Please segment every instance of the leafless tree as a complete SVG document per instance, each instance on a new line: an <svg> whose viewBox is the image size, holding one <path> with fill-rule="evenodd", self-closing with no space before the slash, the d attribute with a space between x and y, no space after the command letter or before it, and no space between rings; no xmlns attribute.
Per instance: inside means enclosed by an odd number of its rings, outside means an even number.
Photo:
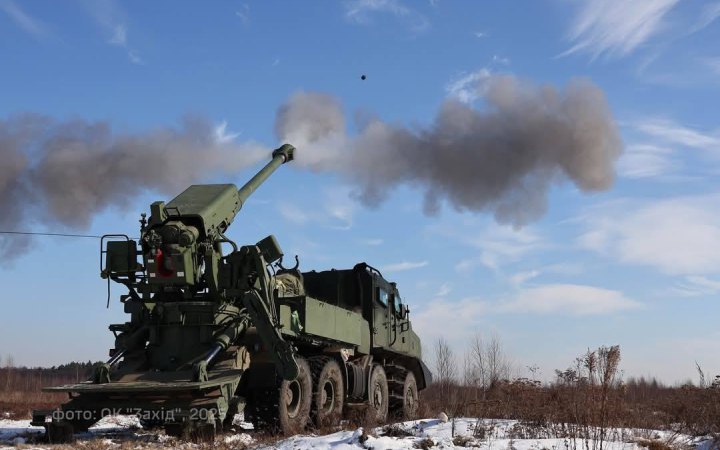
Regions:
<svg viewBox="0 0 720 450"><path fill-rule="evenodd" d="M14 359L12 355L8 355L6 358L5 367L5 391L9 391L13 378Z"/></svg>
<svg viewBox="0 0 720 450"><path fill-rule="evenodd" d="M457 368L454 353L445 339L441 337L437 341L435 347L435 357L437 380L441 385L448 385L456 380Z"/></svg>
<svg viewBox="0 0 720 450"><path fill-rule="evenodd" d="M486 344L485 355L487 367L487 383L488 387L494 386L499 381L509 378L511 369L508 358L503 348L501 340L497 335L493 335Z"/></svg>
<svg viewBox="0 0 720 450"><path fill-rule="evenodd" d="M462 382L464 386L474 386L474 368L472 354L469 350L466 350L463 359L462 378Z"/></svg>
<svg viewBox="0 0 720 450"><path fill-rule="evenodd" d="M473 366L473 386L483 389L487 388L487 362L485 354L485 350L482 337L479 333L476 333L471 341L470 352L472 356Z"/></svg>

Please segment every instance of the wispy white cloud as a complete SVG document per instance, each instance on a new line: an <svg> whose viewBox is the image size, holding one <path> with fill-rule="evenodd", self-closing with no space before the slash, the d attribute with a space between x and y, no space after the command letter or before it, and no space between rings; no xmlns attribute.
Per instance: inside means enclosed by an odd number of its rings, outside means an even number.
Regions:
<svg viewBox="0 0 720 450"><path fill-rule="evenodd" d="M480 326L488 311L487 302L480 298L465 298L458 300L452 300L439 298L416 307L413 311L411 317L413 328L421 337L425 346L429 346L441 337L449 341L454 348L463 348L470 338L483 327ZM452 324L452 326L438 326L438 324Z"/></svg>
<svg viewBox="0 0 720 450"><path fill-rule="evenodd" d="M556 263L547 265L542 267L541 272L544 273L548 273L560 275L578 275L584 273L585 271L583 264L578 261L574 261L572 262Z"/></svg>
<svg viewBox="0 0 720 450"><path fill-rule="evenodd" d="M242 3L237 11L236 9L235 15L239 18L243 25L248 25L250 21L250 8L249 4L245 3Z"/></svg>
<svg viewBox="0 0 720 450"><path fill-rule="evenodd" d="M628 129L636 135L630 139L635 141L629 144L618 162L617 168L620 175L627 178L637 178L660 177L667 180L686 179L688 175L684 170L684 159L679 152L683 150L703 150L699 155L706 158L715 156L716 160L720 155L720 134L702 130L688 126L667 118L651 117L628 124Z"/></svg>
<svg viewBox="0 0 720 450"><path fill-rule="evenodd" d="M677 275L699 275L720 273L720 215L716 213L720 208L720 194L684 197L650 201L626 200L605 204L592 209L581 219L586 229L577 240L581 247L615 259L622 263L649 266L665 273Z"/></svg>
<svg viewBox="0 0 720 450"><path fill-rule="evenodd" d="M4 11L17 26L36 40L41 41L49 37L49 32L47 26L39 20L31 16L18 6L16 2L12 0L0 0L0 10Z"/></svg>
<svg viewBox="0 0 720 450"><path fill-rule="evenodd" d="M429 301L417 306L412 315L413 327L425 342L432 342L441 337L447 340L457 349L466 348L467 343L479 330L488 328L483 324L497 315L519 314L567 316L591 316L610 315L643 308L643 304L635 299L630 298L621 291L577 284L548 284L519 290L505 299L491 299L480 297L468 297L455 299L438 296ZM447 324L452 323L452 327L440 327L436 324Z"/></svg>
<svg viewBox="0 0 720 450"><path fill-rule="evenodd" d="M694 276L685 276L683 280L676 284L674 291L680 295L688 297L712 295L715 295L720 292L720 280L712 279L702 276L692 275Z"/></svg>
<svg viewBox="0 0 720 450"><path fill-rule="evenodd" d="M242 133L240 132L229 132L227 129L228 123L224 120L214 128L214 138L216 143L221 144L226 144L231 142L238 138Z"/></svg>
<svg viewBox="0 0 720 450"><path fill-rule="evenodd" d="M340 223L337 225L332 226L337 229L344 229L346 230L351 228L353 224L353 209L352 205L346 204L332 204L326 206L326 211L329 217L338 221Z"/></svg>
<svg viewBox="0 0 720 450"><path fill-rule="evenodd" d="M144 60L140 57L136 51L132 50L128 50L128 59L129 59L131 63L138 65L143 65L145 64Z"/></svg>
<svg viewBox="0 0 720 450"><path fill-rule="evenodd" d="M372 23L372 16L382 14L390 15L402 21L406 27L415 32L421 32L427 30L430 24L427 18L417 11L406 6L399 0L353 0L345 2L345 15L347 19L354 23L365 25Z"/></svg>
<svg viewBox="0 0 720 450"><path fill-rule="evenodd" d="M476 31L472 34L476 37L479 38L484 38L488 36L488 33L483 31Z"/></svg>
<svg viewBox="0 0 720 450"><path fill-rule="evenodd" d="M127 30L125 24L119 24L115 26L113 34L107 43L124 47L127 45Z"/></svg>
<svg viewBox="0 0 720 450"><path fill-rule="evenodd" d="M628 55L647 42L650 38L659 33L663 25L663 18L675 7L679 0L588 0L582 4L572 23L569 36L574 45L560 56L576 53L590 53L594 59L601 56L614 57L620 57Z"/></svg>
<svg viewBox="0 0 720 450"><path fill-rule="evenodd" d="M510 63L510 59L496 54L497 55L493 55L492 60L493 63L501 65L509 65Z"/></svg>
<svg viewBox="0 0 720 450"><path fill-rule="evenodd" d="M278 207L278 211L283 218L288 221L294 223L298 225L303 225L309 221L310 217L305 210L294 204L286 203L280 203Z"/></svg>
<svg viewBox="0 0 720 450"><path fill-rule="evenodd" d="M280 203L277 209L280 215L285 219L298 225L303 225L311 223L335 230L350 230L353 225L353 220L355 212L355 205L347 199L349 198L347 191L334 189L326 191L318 200L317 204L311 206L286 203Z"/></svg>
<svg viewBox="0 0 720 450"><path fill-rule="evenodd" d="M323 208L326 216L329 220L327 225L333 229L350 230L353 226L356 205L349 200L350 196L348 191L344 189L333 189L324 192Z"/></svg>
<svg viewBox="0 0 720 450"><path fill-rule="evenodd" d="M625 151L618 160L617 167L618 173L622 176L628 178L640 178L655 177L669 173L678 169L681 167L681 162L673 158L673 150L667 147L663 147L649 144L635 144L627 146Z"/></svg>
<svg viewBox="0 0 720 450"><path fill-rule="evenodd" d="M98 27L106 37L105 39L108 44L124 50L130 62L137 65L144 65L145 63L141 56L139 51L130 45L129 34L126 15L119 3L114 0L83 0L81 2Z"/></svg>
<svg viewBox="0 0 720 450"><path fill-rule="evenodd" d="M469 240L468 244L480 250L480 255L475 259L460 261L455 269L460 271L473 269L478 264L497 271L503 266L517 261L529 253L544 246L540 238L530 227L517 230L512 227L492 224L477 237Z"/></svg>
<svg viewBox="0 0 720 450"><path fill-rule="evenodd" d="M365 239L361 240L361 243L368 246L378 246L383 244L385 240L378 238L367 238L369 239Z"/></svg>
<svg viewBox="0 0 720 450"><path fill-rule="evenodd" d="M709 150L720 149L720 135L716 135L685 126L666 118L650 118L636 124L636 129L641 132L669 144L674 144L687 147Z"/></svg>
<svg viewBox="0 0 720 450"><path fill-rule="evenodd" d="M424 267L428 265L428 261L418 261L414 262L408 261L402 261L404 262L395 263L382 266L381 269L382 272L396 272L412 270Z"/></svg>
<svg viewBox="0 0 720 450"><path fill-rule="evenodd" d="M510 282L515 285L522 285L528 281L535 278L539 276L541 272L537 270L527 271L519 272L513 275L509 278Z"/></svg>
<svg viewBox="0 0 720 450"><path fill-rule="evenodd" d="M448 96L468 104L473 102L479 98L485 91L487 83L492 75L489 70L484 68L474 72L462 74L448 83L445 89Z"/></svg>
<svg viewBox="0 0 720 450"><path fill-rule="evenodd" d="M436 297L446 297L452 291L452 287L450 283L446 282L442 284L441 284L438 290L435 294Z"/></svg>
<svg viewBox="0 0 720 450"><path fill-rule="evenodd" d="M692 28L692 32L696 32L702 30L708 26L720 17L720 2L716 1L705 5L697 22Z"/></svg>
<svg viewBox="0 0 720 450"><path fill-rule="evenodd" d="M719 75L720 75L720 57L707 57L709 58L704 58L702 61L705 66L711 70L714 74Z"/></svg>
<svg viewBox="0 0 720 450"><path fill-rule="evenodd" d="M574 315L582 316L587 315L600 315L609 314L621 311L640 308L640 303L627 297L619 291L583 285L571 284L551 284L532 288L523 289L510 301L501 303L497 308L498 312L518 313Z"/></svg>

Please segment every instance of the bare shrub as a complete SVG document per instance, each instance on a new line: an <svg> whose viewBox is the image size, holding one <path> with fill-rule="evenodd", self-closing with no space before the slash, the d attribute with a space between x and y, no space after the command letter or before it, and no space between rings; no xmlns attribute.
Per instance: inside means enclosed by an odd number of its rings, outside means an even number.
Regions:
<svg viewBox="0 0 720 450"><path fill-rule="evenodd" d="M383 427L381 431L383 436L396 437L401 437L399 438L415 436L410 430L409 430L397 424L391 424Z"/></svg>
<svg viewBox="0 0 720 450"><path fill-rule="evenodd" d="M567 369L555 371L555 380L543 383L533 378L538 372L537 368L530 368L531 378L519 377L511 378L509 364L499 363L510 360L500 351L503 347L476 335L470 342L464 355L461 380L454 383L434 383L421 393L421 411L425 417L436 416L438 411L446 411L453 414L490 419L515 419L521 421L510 433L517 438L565 437L569 449L604 450L608 441L632 439L629 428L663 430L695 436L720 436L720 376L713 382L703 373L698 384L687 383L679 386L667 386L653 378L630 378L624 381L620 373L621 351L619 346L606 346L581 354ZM475 432L485 434L479 421Z"/></svg>
<svg viewBox="0 0 720 450"><path fill-rule="evenodd" d="M453 445L460 447L474 447L475 445L474 439L472 437L464 435L458 435L453 438Z"/></svg>
<svg viewBox="0 0 720 450"><path fill-rule="evenodd" d="M430 438L426 438L421 440L417 441L413 444L413 447L417 449L427 450L435 446L435 442Z"/></svg>

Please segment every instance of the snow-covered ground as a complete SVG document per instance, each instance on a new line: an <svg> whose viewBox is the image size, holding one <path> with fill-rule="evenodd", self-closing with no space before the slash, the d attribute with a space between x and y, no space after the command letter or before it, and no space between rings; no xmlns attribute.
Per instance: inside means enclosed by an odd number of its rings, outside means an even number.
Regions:
<svg viewBox="0 0 720 450"><path fill-rule="evenodd" d="M434 448L444 449L463 448L479 448L486 450L578 450L595 448L592 441L583 440L551 436L549 430L524 427L513 420L482 420L470 418L462 418L447 422L433 419L411 421L366 431L362 429L342 431L323 436L300 435L268 443L266 438L258 442L248 433L226 433L218 436L216 443L226 448L237 448L256 447L262 449L298 450L308 448L342 450L348 449L402 450ZM195 448L194 444L180 442L161 433L141 431L137 418L119 416L107 418L100 422L87 433L77 435L79 444L90 441L112 448L123 442L132 441L135 448ZM604 443L603 450L632 450L644 448L653 440L670 444L677 449L714 450L720 448L707 439L694 439L665 432L648 430L611 430L612 441ZM0 449L12 448L7 446L29 444L33 442L33 437L42 434L44 430L40 427L31 427L28 421L0 419ZM34 444L44 448L52 448L46 444Z"/></svg>

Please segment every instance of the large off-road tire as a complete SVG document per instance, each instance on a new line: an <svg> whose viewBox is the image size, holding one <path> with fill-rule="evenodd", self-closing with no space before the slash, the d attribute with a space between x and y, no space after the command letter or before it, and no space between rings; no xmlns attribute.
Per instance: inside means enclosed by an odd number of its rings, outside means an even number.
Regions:
<svg viewBox="0 0 720 450"><path fill-rule="evenodd" d="M225 417L221 423L221 430L225 431L230 429L233 425L235 415L239 413L239 409L238 400L236 396L229 401L228 410Z"/></svg>
<svg viewBox="0 0 720 450"><path fill-rule="evenodd" d="M303 358L295 358L299 369L298 375L293 381L281 380L278 392L279 396L278 409L278 420L280 429L284 434L291 435L298 434L304 430L309 420L312 400L312 380L311 371L307 361Z"/></svg>
<svg viewBox="0 0 720 450"><path fill-rule="evenodd" d="M390 395L390 413L394 419L401 420L410 420L416 418L419 407L419 398L417 384L414 374L401 365L391 364L386 366Z"/></svg>
<svg viewBox="0 0 720 450"><path fill-rule="evenodd" d="M344 389L343 376L339 365L333 358L320 356L309 359L312 375L314 390L313 388L312 416L314 423L317 428L337 425L341 421L345 396Z"/></svg>
<svg viewBox="0 0 720 450"><path fill-rule="evenodd" d="M180 439L197 443L212 443L215 439L217 426L215 422L198 421L192 420L193 421L177 422L165 422L164 427L165 433L169 436L176 437Z"/></svg>
<svg viewBox="0 0 720 450"><path fill-rule="evenodd" d="M208 422L198 421L190 425L187 430L189 435L189 440L195 443L212 443L215 441L217 422Z"/></svg>
<svg viewBox="0 0 720 450"><path fill-rule="evenodd" d="M402 411L403 415L406 420L411 420L417 417L419 406L419 398L416 380L414 374L410 371L408 371L403 386L403 396Z"/></svg>
<svg viewBox="0 0 720 450"><path fill-rule="evenodd" d="M165 421L160 419L146 419L140 418L139 421L140 425L143 430L150 430L159 429L164 427Z"/></svg>
<svg viewBox="0 0 720 450"><path fill-rule="evenodd" d="M368 397L367 420L372 424L382 424L387 420L389 408L389 393L387 377L385 371L381 365L374 365L370 377Z"/></svg>
<svg viewBox="0 0 720 450"><path fill-rule="evenodd" d="M165 422L163 426L166 435L181 438L183 437L183 433L186 427L185 423L179 422Z"/></svg>
<svg viewBox="0 0 720 450"><path fill-rule="evenodd" d="M63 421L55 421L49 422L46 426L46 435L47 439L50 444L62 444L73 443L75 439L74 436L74 429L71 422L62 420Z"/></svg>
<svg viewBox="0 0 720 450"><path fill-rule="evenodd" d="M97 420L73 420L71 422L73 429L74 433L83 433L88 431L90 427L97 423Z"/></svg>

